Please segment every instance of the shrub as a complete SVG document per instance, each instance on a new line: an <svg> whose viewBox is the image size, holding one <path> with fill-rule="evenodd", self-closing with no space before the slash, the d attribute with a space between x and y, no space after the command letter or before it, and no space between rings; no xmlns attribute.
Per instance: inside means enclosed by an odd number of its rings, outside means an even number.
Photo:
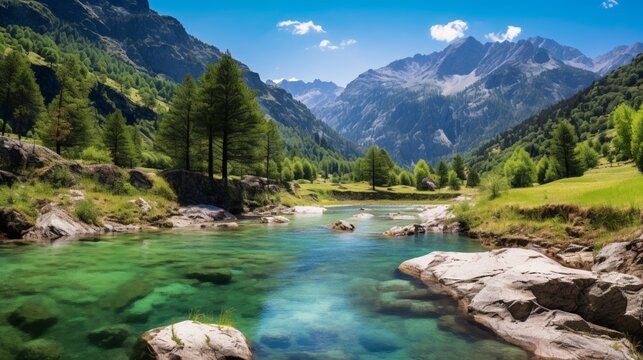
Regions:
<svg viewBox="0 0 643 360"><path fill-rule="evenodd" d="M76 184L76 179L68 168L64 166L54 165L55 167L46 176L46 180L55 188L66 188L71 187L75 182Z"/></svg>
<svg viewBox="0 0 643 360"><path fill-rule="evenodd" d="M130 195L136 192L136 190L133 186L123 179L118 179L113 182L113 183L109 188L109 192L114 195Z"/></svg>
<svg viewBox="0 0 643 360"><path fill-rule="evenodd" d="M457 173L454 171L450 171L449 173L448 180L448 184L450 189L453 190L460 190L461 185L460 180Z"/></svg>
<svg viewBox="0 0 643 360"><path fill-rule="evenodd" d="M584 169L589 169L593 168L597 166L601 155L592 148L585 142L577 145L575 151Z"/></svg>
<svg viewBox="0 0 643 360"><path fill-rule="evenodd" d="M110 164L112 163L110 154L107 150L98 148L93 146L90 146L82 151L80 154L80 159L92 164L99 164L101 163Z"/></svg>
<svg viewBox="0 0 643 360"><path fill-rule="evenodd" d="M640 224L641 220L640 210L633 207L629 209L618 209L607 206L599 206L590 208L587 216L592 226L596 228L603 227L610 231L615 231L628 226Z"/></svg>
<svg viewBox="0 0 643 360"><path fill-rule="evenodd" d="M490 200L496 199L501 196L503 192L507 190L508 186L506 179L502 175L495 173L488 173L482 180L481 186L483 191L487 192Z"/></svg>
<svg viewBox="0 0 643 360"><path fill-rule="evenodd" d="M399 175L398 183L402 185L409 186L413 186L413 178L410 173L406 171L402 171Z"/></svg>
<svg viewBox="0 0 643 360"><path fill-rule="evenodd" d="M524 149L520 148L514 151L511 156L506 162L504 166L504 173L509 182L512 187L526 187L531 186L536 179L536 166L527 152Z"/></svg>
<svg viewBox="0 0 643 360"><path fill-rule="evenodd" d="M100 225L99 219L100 215L99 209L89 200L82 200L77 203L75 210L75 215L82 221L88 224L95 225Z"/></svg>

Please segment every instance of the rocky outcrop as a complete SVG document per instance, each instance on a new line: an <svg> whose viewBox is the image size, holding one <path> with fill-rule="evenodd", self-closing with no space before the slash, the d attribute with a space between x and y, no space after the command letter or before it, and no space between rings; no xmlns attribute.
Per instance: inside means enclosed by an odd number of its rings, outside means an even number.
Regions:
<svg viewBox="0 0 643 360"><path fill-rule="evenodd" d="M30 169L41 168L65 161L64 159L54 152L47 148L39 145L25 143L18 140L0 136L0 169L14 173L21 173Z"/></svg>
<svg viewBox="0 0 643 360"><path fill-rule="evenodd" d="M200 204L202 205L196 205L180 208L177 215L170 217L169 220L173 227L181 228L188 227L201 227L223 222L226 221L236 220L236 217L227 211L219 207Z"/></svg>
<svg viewBox="0 0 643 360"><path fill-rule="evenodd" d="M271 224L284 224L289 223L289 219L283 216L270 216L268 217L262 217L261 220L262 223Z"/></svg>
<svg viewBox="0 0 643 360"><path fill-rule="evenodd" d="M185 321L178 323L153 329L148 331L141 336L136 346L135 353L135 359L156 359L160 360L181 359L206 359L249 360L253 358L248 341L240 331L228 326L212 324L205 324L192 321Z"/></svg>
<svg viewBox="0 0 643 360"><path fill-rule="evenodd" d="M176 194L179 202L184 205L190 205L205 204L219 207L227 209L234 213L241 213L243 210L243 202L240 191L232 186L225 187L222 182L213 179L198 173L175 169L162 172L160 176L165 179Z"/></svg>
<svg viewBox="0 0 643 360"><path fill-rule="evenodd" d="M102 233L102 228L94 225L90 225L79 221L73 218L60 208L52 208L51 210L39 216L34 227L33 227L22 237L29 240L47 242L65 238L72 238L90 235L98 235Z"/></svg>
<svg viewBox="0 0 643 360"><path fill-rule="evenodd" d="M593 271L602 273L615 271L633 275L643 280L643 235L637 239L627 242L619 242L608 244L601 249L596 256L594 264L592 268Z"/></svg>
<svg viewBox="0 0 643 360"><path fill-rule="evenodd" d="M2 170L0 170L0 185L9 186L7 187L12 187L13 185L18 179L16 175L10 172Z"/></svg>
<svg viewBox="0 0 643 360"><path fill-rule="evenodd" d="M459 301L466 312L477 322L489 328L505 340L532 352L538 357L562 359L635 359L632 343L625 338L625 334L639 342L643 337L643 282L634 276L617 273L598 274L589 271L566 268L536 251L521 249L502 249L480 253L463 253L435 252L402 263L398 269L404 273L420 279L434 291L450 295Z"/></svg>
<svg viewBox="0 0 643 360"><path fill-rule="evenodd" d="M408 236L430 232L458 233L462 231L462 227L460 223L450 220L455 216L449 211L450 205L430 205L424 207L418 215L425 222L418 224L412 224L405 226L396 226L384 232L384 235L393 237Z"/></svg>
<svg viewBox="0 0 643 360"><path fill-rule="evenodd" d="M433 179L429 177L425 177L427 178L422 179L419 189L419 190L430 191L434 191L438 189L438 187Z"/></svg>
<svg viewBox="0 0 643 360"><path fill-rule="evenodd" d="M117 166L109 164L98 164L94 165L87 165L83 167L83 171L86 175L94 177L94 179L102 184L110 186L114 186L116 184L125 180L125 175L124 171Z"/></svg>
<svg viewBox="0 0 643 360"><path fill-rule="evenodd" d="M17 210L10 207L0 208L0 236L4 235L6 238L13 239L20 239L25 231L32 227L33 224L27 217Z"/></svg>
<svg viewBox="0 0 643 360"><path fill-rule="evenodd" d="M339 220L337 221L331 225L331 229L334 231L339 232L352 232L356 229L354 225L343 220Z"/></svg>
<svg viewBox="0 0 643 360"><path fill-rule="evenodd" d="M129 178L129 183L138 189L143 190L148 190L153 187L153 183L149 176L145 173L139 170L135 169L128 170Z"/></svg>

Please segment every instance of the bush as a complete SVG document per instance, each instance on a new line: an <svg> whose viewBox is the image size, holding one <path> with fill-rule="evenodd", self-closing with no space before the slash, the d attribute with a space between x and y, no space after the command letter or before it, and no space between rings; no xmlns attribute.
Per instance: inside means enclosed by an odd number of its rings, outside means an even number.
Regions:
<svg viewBox="0 0 643 360"><path fill-rule="evenodd" d="M488 173L482 180L481 186L483 191L487 192L490 200L496 199L501 196L503 192L507 190L508 186L506 179L503 176L496 173Z"/></svg>
<svg viewBox="0 0 643 360"><path fill-rule="evenodd" d="M466 185L468 187L476 187L481 184L480 183L480 177L478 173L472 168L469 168L469 171L467 176Z"/></svg>
<svg viewBox="0 0 643 360"><path fill-rule="evenodd" d="M110 186L109 187L109 192L114 195L130 195L136 192L136 189L130 184L123 179L118 179L114 181L114 183Z"/></svg>
<svg viewBox="0 0 643 360"><path fill-rule="evenodd" d="M82 151L80 154L80 159L92 164L102 164L100 163L108 164L112 164L110 153L105 149L100 149L94 146L90 146Z"/></svg>
<svg viewBox="0 0 643 360"><path fill-rule="evenodd" d="M100 211L91 201L87 200L82 200L77 203L75 210L75 215L82 221L88 224L95 225L100 225L99 219L100 215Z"/></svg>
<svg viewBox="0 0 643 360"><path fill-rule="evenodd" d="M55 167L46 176L46 181L50 183L54 188L67 188L71 186L76 183L76 179L68 168L65 166L54 165Z"/></svg>
<svg viewBox="0 0 643 360"><path fill-rule="evenodd" d="M460 180L457 173L454 171L450 171L449 173L448 180L448 184L450 189L453 190L460 190L461 185Z"/></svg>
<svg viewBox="0 0 643 360"><path fill-rule="evenodd" d="M413 179L412 175L408 172L406 171L402 171L399 175L398 183L402 185L409 186L413 186Z"/></svg>
<svg viewBox="0 0 643 360"><path fill-rule="evenodd" d="M592 148L585 142L577 145L575 151L582 165L585 170L593 168L597 166L601 155Z"/></svg>
<svg viewBox="0 0 643 360"><path fill-rule="evenodd" d="M531 186L536 179L536 166L527 152L524 149L520 148L514 151L511 156L506 162L504 166L504 173L509 182L512 187L526 187Z"/></svg>

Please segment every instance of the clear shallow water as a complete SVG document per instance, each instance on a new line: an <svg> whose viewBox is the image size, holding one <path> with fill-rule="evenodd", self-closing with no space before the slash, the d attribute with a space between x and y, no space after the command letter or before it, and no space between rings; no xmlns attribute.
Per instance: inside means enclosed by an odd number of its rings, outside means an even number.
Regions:
<svg viewBox="0 0 643 360"><path fill-rule="evenodd" d="M192 310L217 316L224 308L232 311L235 326L250 338L259 359L527 359L523 351L501 342L490 333L466 322L458 313L454 300L432 294L421 285L394 271L402 261L436 250L477 251L481 249L477 243L456 235L436 234L398 239L385 238L381 233L392 226L408 224L409 220L395 221L386 219L384 215L391 212L418 214L413 206L368 208L377 217L363 220L349 219L359 207L333 207L324 215L294 216L287 225L268 225L245 223L239 229L211 231L187 230L105 237L97 241L68 242L46 247L0 247L0 348L10 342L29 339L6 323L6 314L27 301L42 301L60 320L39 337L57 341L64 346L66 359L126 359L137 335L149 329L185 319ZM127 323L133 334L122 347L108 350L96 347L88 342L87 333L102 326ZM186 273L204 266L231 269L233 276L231 284L216 285L185 278ZM323 226L337 219L348 219L358 227L354 233L333 233ZM0 356L9 356L6 347Z"/></svg>

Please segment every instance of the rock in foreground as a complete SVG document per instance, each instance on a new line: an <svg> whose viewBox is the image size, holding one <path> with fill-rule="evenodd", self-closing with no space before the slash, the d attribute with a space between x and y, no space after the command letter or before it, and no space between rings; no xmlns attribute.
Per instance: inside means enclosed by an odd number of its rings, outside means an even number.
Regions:
<svg viewBox="0 0 643 360"><path fill-rule="evenodd" d="M507 341L534 353L537 357L563 359L637 359L632 351L633 345L625 338L624 333L639 342L643 334L643 282L633 276L616 273L599 274L588 271L566 268L536 251L523 249L502 249L480 253L462 253L436 252L404 262L399 268L402 272L420 279L433 290L450 295L458 300L475 321L489 328Z"/></svg>
<svg viewBox="0 0 643 360"><path fill-rule="evenodd" d="M609 244L602 248L596 256L592 270L598 272L609 272L616 271L636 276L643 281L643 234L640 238L627 242L618 242Z"/></svg>
<svg viewBox="0 0 643 360"><path fill-rule="evenodd" d="M164 327L155 328L144 333L138 341L135 352L135 359L149 359L168 360L173 359L194 360L198 359L217 360L249 360L253 358L248 342L243 334L232 327L198 323L189 320Z"/></svg>

